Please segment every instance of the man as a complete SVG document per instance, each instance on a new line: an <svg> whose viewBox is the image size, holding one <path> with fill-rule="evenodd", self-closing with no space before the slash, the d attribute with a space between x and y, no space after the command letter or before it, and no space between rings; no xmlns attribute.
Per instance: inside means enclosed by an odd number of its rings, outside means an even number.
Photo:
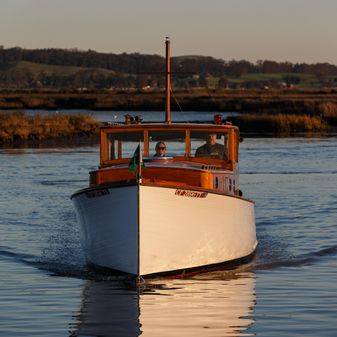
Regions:
<svg viewBox="0 0 337 337"><path fill-rule="evenodd" d="M157 143L155 149L156 153L155 153L154 157L165 157L166 155L166 146L164 142L161 141Z"/></svg>
<svg viewBox="0 0 337 337"><path fill-rule="evenodd" d="M206 144L205 144L196 149L195 157L205 157L222 159L227 160L227 154L224 146L220 144L216 143L216 139L217 135L214 133L212 133L207 136Z"/></svg>

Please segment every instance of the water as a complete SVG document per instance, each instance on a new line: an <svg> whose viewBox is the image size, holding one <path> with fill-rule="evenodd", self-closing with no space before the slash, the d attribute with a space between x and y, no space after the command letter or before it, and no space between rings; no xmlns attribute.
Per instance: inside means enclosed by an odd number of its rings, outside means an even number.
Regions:
<svg viewBox="0 0 337 337"><path fill-rule="evenodd" d="M0 149L0 336L140 336L286 336L337 336L337 153L336 138L249 139L241 143L241 185L244 195L255 200L257 229L259 245L255 259L250 263L232 271L219 271L195 276L188 279L154 279L136 288L132 282L119 278L97 274L86 267L79 242L79 235L73 207L69 197L75 191L87 185L88 171L97 168L99 156L98 147L19 149Z"/></svg>

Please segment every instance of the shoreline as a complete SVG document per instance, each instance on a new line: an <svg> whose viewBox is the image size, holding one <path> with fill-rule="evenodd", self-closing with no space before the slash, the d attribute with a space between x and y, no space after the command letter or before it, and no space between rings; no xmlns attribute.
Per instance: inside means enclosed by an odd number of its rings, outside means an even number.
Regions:
<svg viewBox="0 0 337 337"><path fill-rule="evenodd" d="M269 113L320 114L323 105L333 105L337 110L337 89L279 89L261 90L253 89L249 90L217 89L181 89L173 92L170 109L178 111L193 111L207 111L222 112L235 111L241 113ZM98 110L143 111L165 111L165 92L161 90L125 90L90 90L82 91L74 90L70 91L54 90L16 90L0 90L0 110L12 110L41 109L47 110L74 109Z"/></svg>
<svg viewBox="0 0 337 337"><path fill-rule="evenodd" d="M104 124L97 121L90 116L85 115L69 116L62 114L50 116L42 116L38 114L34 116L29 116L23 113L17 112L0 113L0 148L6 149L13 148L41 148L95 146L99 145L99 128ZM243 115L227 117L227 121L232 123L240 128L240 135L244 138L328 138L337 137L337 126L329 126L323 121L315 117L292 115L273 115L269 116L261 115L252 116L243 114Z"/></svg>
<svg viewBox="0 0 337 337"><path fill-rule="evenodd" d="M83 114L69 116L65 113L46 115L38 113L32 117L20 109L49 110L68 109L77 110L116 110L133 112L138 111L164 111L164 91L145 92L125 90L112 92L96 91L81 93L76 92L44 91L0 91L0 146L21 146L21 144L30 144L36 146L53 142L61 145L71 143L80 138L90 143L92 139L99 137L99 128L101 124L91 116ZM177 100L183 111L195 111L196 115L200 111L211 111L215 113L236 111L237 115L227 117L227 121L239 127L242 135L246 137L252 135L260 137L291 137L330 136L336 134L337 122L337 90L289 90L200 90L181 90L176 93L171 103L172 111L177 110L173 102Z"/></svg>
<svg viewBox="0 0 337 337"><path fill-rule="evenodd" d="M0 150L21 149L43 149L62 148L67 149L83 147L96 147L100 145L99 136L94 136L88 137L67 138L47 140L37 141L30 141L0 142ZM301 138L305 139L314 138L337 138L337 128L333 131L329 132L301 132L294 134L288 134L284 135L269 133L241 132L240 135L243 139L255 138L264 139L268 139L275 138L282 139Z"/></svg>
<svg viewBox="0 0 337 337"><path fill-rule="evenodd" d="M79 115L71 116L63 114L58 114L50 116L38 114L33 117L22 112L2 112L0 115L0 147L9 146L20 146L20 144L43 144L54 143L67 144L73 142L77 142L80 140L90 140L98 138L100 123L90 116L86 115Z"/></svg>

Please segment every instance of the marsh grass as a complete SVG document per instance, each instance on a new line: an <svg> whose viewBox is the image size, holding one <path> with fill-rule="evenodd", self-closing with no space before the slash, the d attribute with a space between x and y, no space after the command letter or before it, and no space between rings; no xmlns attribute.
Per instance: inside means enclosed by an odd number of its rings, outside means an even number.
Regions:
<svg viewBox="0 0 337 337"><path fill-rule="evenodd" d="M323 102L325 103L321 103L319 107L319 111L322 117L329 125L333 126L337 126L337 104L333 102Z"/></svg>
<svg viewBox="0 0 337 337"><path fill-rule="evenodd" d="M90 136L97 135L99 131L99 125L101 124L90 116L84 115L80 115L68 116L63 114L47 115L39 114L32 116L30 116L22 112L5 112L0 114L0 143L10 143L24 141L41 141L45 140L63 138L63 139L81 136Z"/></svg>
<svg viewBox="0 0 337 337"><path fill-rule="evenodd" d="M245 114L240 116L230 117L229 120L240 127L240 130L246 132L272 133L282 135L288 135L301 132L313 132L325 130L328 126L326 122L319 116L302 115L292 114L277 114L273 115L267 114Z"/></svg>

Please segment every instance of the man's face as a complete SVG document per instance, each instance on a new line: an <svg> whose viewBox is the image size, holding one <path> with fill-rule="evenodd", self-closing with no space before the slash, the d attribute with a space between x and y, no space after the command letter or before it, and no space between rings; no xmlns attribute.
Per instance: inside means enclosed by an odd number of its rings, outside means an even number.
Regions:
<svg viewBox="0 0 337 337"><path fill-rule="evenodd" d="M156 147L156 151L157 155L161 156L165 156L166 154L166 148L165 144L161 143Z"/></svg>
<svg viewBox="0 0 337 337"><path fill-rule="evenodd" d="M216 134L209 134L207 137L207 144L212 145L214 145L216 142Z"/></svg>

